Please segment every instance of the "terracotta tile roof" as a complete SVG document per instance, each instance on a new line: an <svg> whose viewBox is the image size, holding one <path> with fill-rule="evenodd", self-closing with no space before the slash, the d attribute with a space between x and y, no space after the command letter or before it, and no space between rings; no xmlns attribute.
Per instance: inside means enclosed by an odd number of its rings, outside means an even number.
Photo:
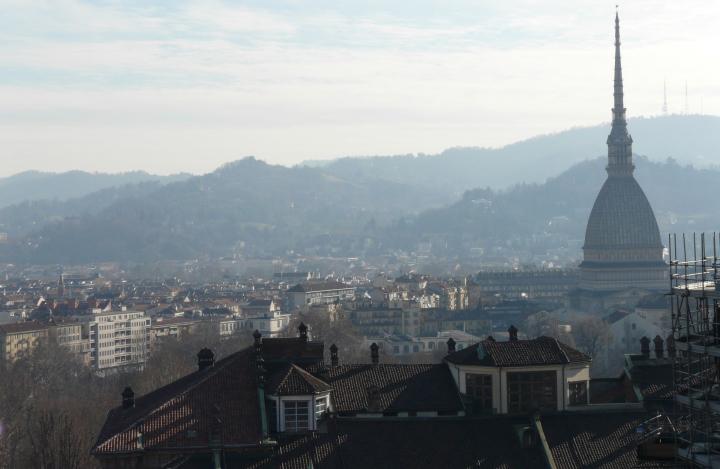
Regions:
<svg viewBox="0 0 720 469"><path fill-rule="evenodd" d="M361 364L359 365L341 365L333 367L316 367L309 370L333 388L331 396L335 410L341 413L355 413L367 411L369 405L368 388L374 386L378 388L380 412L427 411L456 412L464 409L454 382L446 364Z"/></svg>
<svg viewBox="0 0 720 469"><path fill-rule="evenodd" d="M140 450L157 450L193 446L207 446L213 433L218 435L224 444L256 444L261 440L262 435L256 383L253 378L255 371L253 348L247 348L220 361L210 369L195 372L135 400L135 406L129 409L117 408L111 410L93 451L98 454L134 452Z"/></svg>
<svg viewBox="0 0 720 469"><path fill-rule="evenodd" d="M276 372L271 375L266 386L266 392L269 394L285 396L290 395L306 395L328 391L331 389L330 385L312 375L296 365L289 364L282 367Z"/></svg>
<svg viewBox="0 0 720 469"><path fill-rule="evenodd" d="M637 456L638 435L635 429L653 415L642 412L599 412L583 414L560 414L543 416L541 422L550 448L558 467L570 469L612 467L632 468L637 467L673 467L674 461L658 461L640 460Z"/></svg>
<svg viewBox="0 0 720 469"><path fill-rule="evenodd" d="M496 342L491 340L486 340L455 352L447 356L446 360L451 363L465 365L492 366L501 366L505 367L514 366L555 365L574 363L589 363L592 358L553 338L542 336L534 339ZM478 346L483 346L484 353L478 354Z"/></svg>

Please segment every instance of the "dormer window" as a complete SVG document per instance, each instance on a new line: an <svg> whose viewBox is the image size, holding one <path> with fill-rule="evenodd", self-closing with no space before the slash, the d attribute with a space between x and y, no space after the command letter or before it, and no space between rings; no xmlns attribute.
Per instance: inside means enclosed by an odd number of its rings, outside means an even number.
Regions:
<svg viewBox="0 0 720 469"><path fill-rule="evenodd" d="M284 415L284 430L287 432L300 432L309 430L309 401L292 400L283 401Z"/></svg>

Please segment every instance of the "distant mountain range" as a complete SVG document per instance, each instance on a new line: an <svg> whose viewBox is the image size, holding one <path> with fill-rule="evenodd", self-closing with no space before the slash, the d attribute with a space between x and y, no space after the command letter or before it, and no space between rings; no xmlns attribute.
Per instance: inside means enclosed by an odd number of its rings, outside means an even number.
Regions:
<svg viewBox="0 0 720 469"><path fill-rule="evenodd" d="M170 182L187 179L190 174L180 174L169 176L159 176L140 171L113 174L103 173L93 173L82 171L71 171L60 173L55 173L36 171L27 171L7 177L0 178L0 208L23 202L37 200L64 200L80 197L104 189L130 184L135 184L145 182Z"/></svg>
<svg viewBox="0 0 720 469"><path fill-rule="evenodd" d="M473 249L517 248L517 252L545 252L561 247L579 253L587 217L605 176L605 157L589 158L604 153L606 127L600 126L538 137L500 149L453 149L436 156L342 159L317 167L300 166L292 168L270 165L250 157L227 165L207 175L160 178L142 173L106 175L72 172L53 176L25 173L0 181L0 192L36 198L0 208L0 230L9 233L10 241L0 245L0 261L40 263L77 263L108 260L137 261L198 258L234 255L281 256L293 253L334 256L361 256L430 248L435 255L461 258ZM636 157L637 177L656 212L662 232L714 230L720 217L720 206L712 202L709 195L720 175L712 166L720 157L714 153L720 142L720 118L701 116L670 116L630 122L637 149L649 157ZM688 166L691 160L704 168Z"/></svg>
<svg viewBox="0 0 720 469"><path fill-rule="evenodd" d="M341 158L327 162L317 161L305 163L341 177L351 179L382 179L438 189L445 195L444 203L456 199L465 191L479 187L506 188L522 183L541 183L577 163L607 154L606 139L609 132L609 124L583 128L576 128L553 134L538 136L499 148L452 148L436 155L409 155ZM660 117L630 119L629 129L634 139L634 153L647 156L651 161L663 161L670 157L683 164L691 164L697 167L720 166L720 117L699 115L671 115Z"/></svg>

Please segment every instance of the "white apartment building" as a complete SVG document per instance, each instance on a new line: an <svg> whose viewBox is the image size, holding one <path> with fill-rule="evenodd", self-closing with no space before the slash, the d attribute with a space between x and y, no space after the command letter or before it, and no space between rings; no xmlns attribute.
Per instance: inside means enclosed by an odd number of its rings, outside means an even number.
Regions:
<svg viewBox="0 0 720 469"><path fill-rule="evenodd" d="M90 355L91 366L100 373L105 373L124 367L131 367L142 368L147 358L150 332L151 320L143 312L123 310L119 311L103 312L95 315L89 325Z"/></svg>

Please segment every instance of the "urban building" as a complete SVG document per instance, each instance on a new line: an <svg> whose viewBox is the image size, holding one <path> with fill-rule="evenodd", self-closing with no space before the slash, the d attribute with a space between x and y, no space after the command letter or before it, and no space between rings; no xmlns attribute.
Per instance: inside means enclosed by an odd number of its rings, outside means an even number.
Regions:
<svg viewBox="0 0 720 469"><path fill-rule="evenodd" d="M377 344L370 346L370 364L341 363L336 345L329 346L329 360L323 343L308 339L306 326L300 325L298 338L264 338L256 331L253 345L216 362L210 349L199 351L197 371L141 397L128 387L118 394L118 406L110 411L92 452L103 468L156 467L231 469L253 467L293 468L446 467L574 468L579 467L669 467L674 461L643 461L638 450L644 436L637 432L651 417L637 401L589 403L589 357L553 339L541 338L534 341L511 340L503 343L488 341L455 352L451 340L445 362L438 364L382 364Z"/></svg>
<svg viewBox="0 0 720 469"><path fill-rule="evenodd" d="M355 292L354 287L335 281L324 281L320 282L308 282L298 284L287 290L288 306L290 310L295 309L302 309L314 305L329 304L337 302L349 301L353 300Z"/></svg>
<svg viewBox="0 0 720 469"><path fill-rule="evenodd" d="M34 321L24 322L0 325L0 358L7 362L12 362L30 353L39 345L44 342L47 343L49 336L49 329L48 324Z"/></svg>
<svg viewBox="0 0 720 469"><path fill-rule="evenodd" d="M150 340L151 319L143 312L123 310L119 311L101 312L95 315L89 323L90 359L92 368L102 374L124 368L142 368L146 362Z"/></svg>

